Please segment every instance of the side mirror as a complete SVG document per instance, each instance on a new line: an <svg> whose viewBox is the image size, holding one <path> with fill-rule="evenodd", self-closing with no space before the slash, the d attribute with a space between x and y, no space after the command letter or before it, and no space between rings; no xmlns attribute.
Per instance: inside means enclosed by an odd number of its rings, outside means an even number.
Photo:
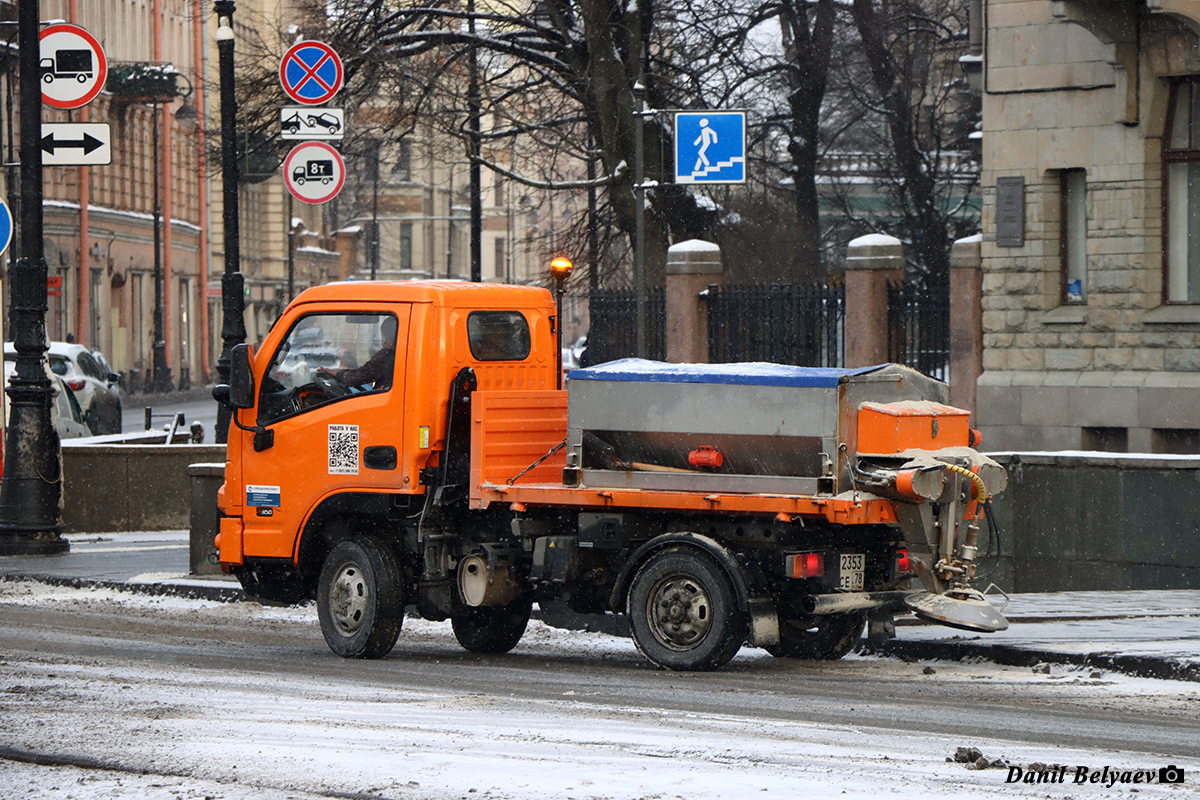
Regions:
<svg viewBox="0 0 1200 800"><path fill-rule="evenodd" d="M234 346L231 352L230 362L230 387L229 406L236 409L248 409L253 407L255 400L255 385L250 363L250 345L242 343Z"/></svg>

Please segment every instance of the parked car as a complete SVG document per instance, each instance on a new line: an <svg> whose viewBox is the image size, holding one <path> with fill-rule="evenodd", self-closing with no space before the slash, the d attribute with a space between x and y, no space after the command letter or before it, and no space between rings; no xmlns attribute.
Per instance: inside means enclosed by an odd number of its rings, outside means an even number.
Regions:
<svg viewBox="0 0 1200 800"><path fill-rule="evenodd" d="M91 351L79 344L60 342L50 342L48 350L48 363L52 372L63 379L66 384L74 393L82 410L83 419L94 435L120 433L122 429L122 411L118 385L119 375L103 368ZM16 360L16 352L12 343L4 343L4 361Z"/></svg>
<svg viewBox="0 0 1200 800"><path fill-rule="evenodd" d="M74 393L61 378L51 372L52 388L54 395L54 412L52 418L61 440L91 436L92 432L84 422L80 406ZM15 361L6 359L4 363L4 378L6 387L15 370ZM8 422L9 405L6 401L4 408L6 426Z"/></svg>

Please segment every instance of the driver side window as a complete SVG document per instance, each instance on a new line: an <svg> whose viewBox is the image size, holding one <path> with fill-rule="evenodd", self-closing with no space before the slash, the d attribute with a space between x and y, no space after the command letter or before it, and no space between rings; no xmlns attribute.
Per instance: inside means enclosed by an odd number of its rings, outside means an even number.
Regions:
<svg viewBox="0 0 1200 800"><path fill-rule="evenodd" d="M258 416L259 424L266 424L350 395L390 389L395 357L397 319L393 314L369 313L316 313L303 316L295 323L277 349L262 383Z"/></svg>

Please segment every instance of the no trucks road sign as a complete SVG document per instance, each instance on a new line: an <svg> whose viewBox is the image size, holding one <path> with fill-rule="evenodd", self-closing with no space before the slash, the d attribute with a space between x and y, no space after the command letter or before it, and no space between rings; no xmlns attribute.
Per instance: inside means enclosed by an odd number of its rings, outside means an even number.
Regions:
<svg viewBox="0 0 1200 800"><path fill-rule="evenodd" d="M107 76L107 60L100 43L85 29L71 24L53 24L41 31L39 45L39 69L43 102L57 109L73 109L82 107L92 101L102 90Z"/></svg>
<svg viewBox="0 0 1200 800"><path fill-rule="evenodd" d="M331 99L341 88L344 75L342 62L337 54L330 46L318 41L304 41L292 46L282 58L280 68L280 82L286 94L294 101L306 105L320 105Z"/></svg>
<svg viewBox="0 0 1200 800"><path fill-rule="evenodd" d="M309 204L321 204L329 201L339 193L345 180L345 167L343 159L333 147L322 142L305 142L294 147L284 161L284 177L287 188L296 199Z"/></svg>

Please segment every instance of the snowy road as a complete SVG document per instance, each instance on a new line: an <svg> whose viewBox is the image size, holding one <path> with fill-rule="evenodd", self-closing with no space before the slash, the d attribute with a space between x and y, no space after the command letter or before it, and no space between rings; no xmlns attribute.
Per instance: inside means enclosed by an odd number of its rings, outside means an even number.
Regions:
<svg viewBox="0 0 1200 800"><path fill-rule="evenodd" d="M559 631L535 623L515 652L503 657L477 657L458 649L447 625L408 620L394 654L377 662L340 661L324 647L312 609L280 609L0 582L0 797L268 800L323 797L438 798L623 798L967 797L1194 797L1200 778L1200 686L1058 670L1047 674L983 664L911 664L873 657L830 663L783 662L748 647L727 669L715 674L674 674L646 667L629 642L598 634ZM1035 763L1066 765L1062 783L1007 783L1009 768L974 770L946 760L962 746L1025 768ZM1170 764L1187 771L1185 785L1104 783ZM1079 768L1110 771L1097 783L1074 784ZM37 766L36 760L75 766Z"/></svg>

